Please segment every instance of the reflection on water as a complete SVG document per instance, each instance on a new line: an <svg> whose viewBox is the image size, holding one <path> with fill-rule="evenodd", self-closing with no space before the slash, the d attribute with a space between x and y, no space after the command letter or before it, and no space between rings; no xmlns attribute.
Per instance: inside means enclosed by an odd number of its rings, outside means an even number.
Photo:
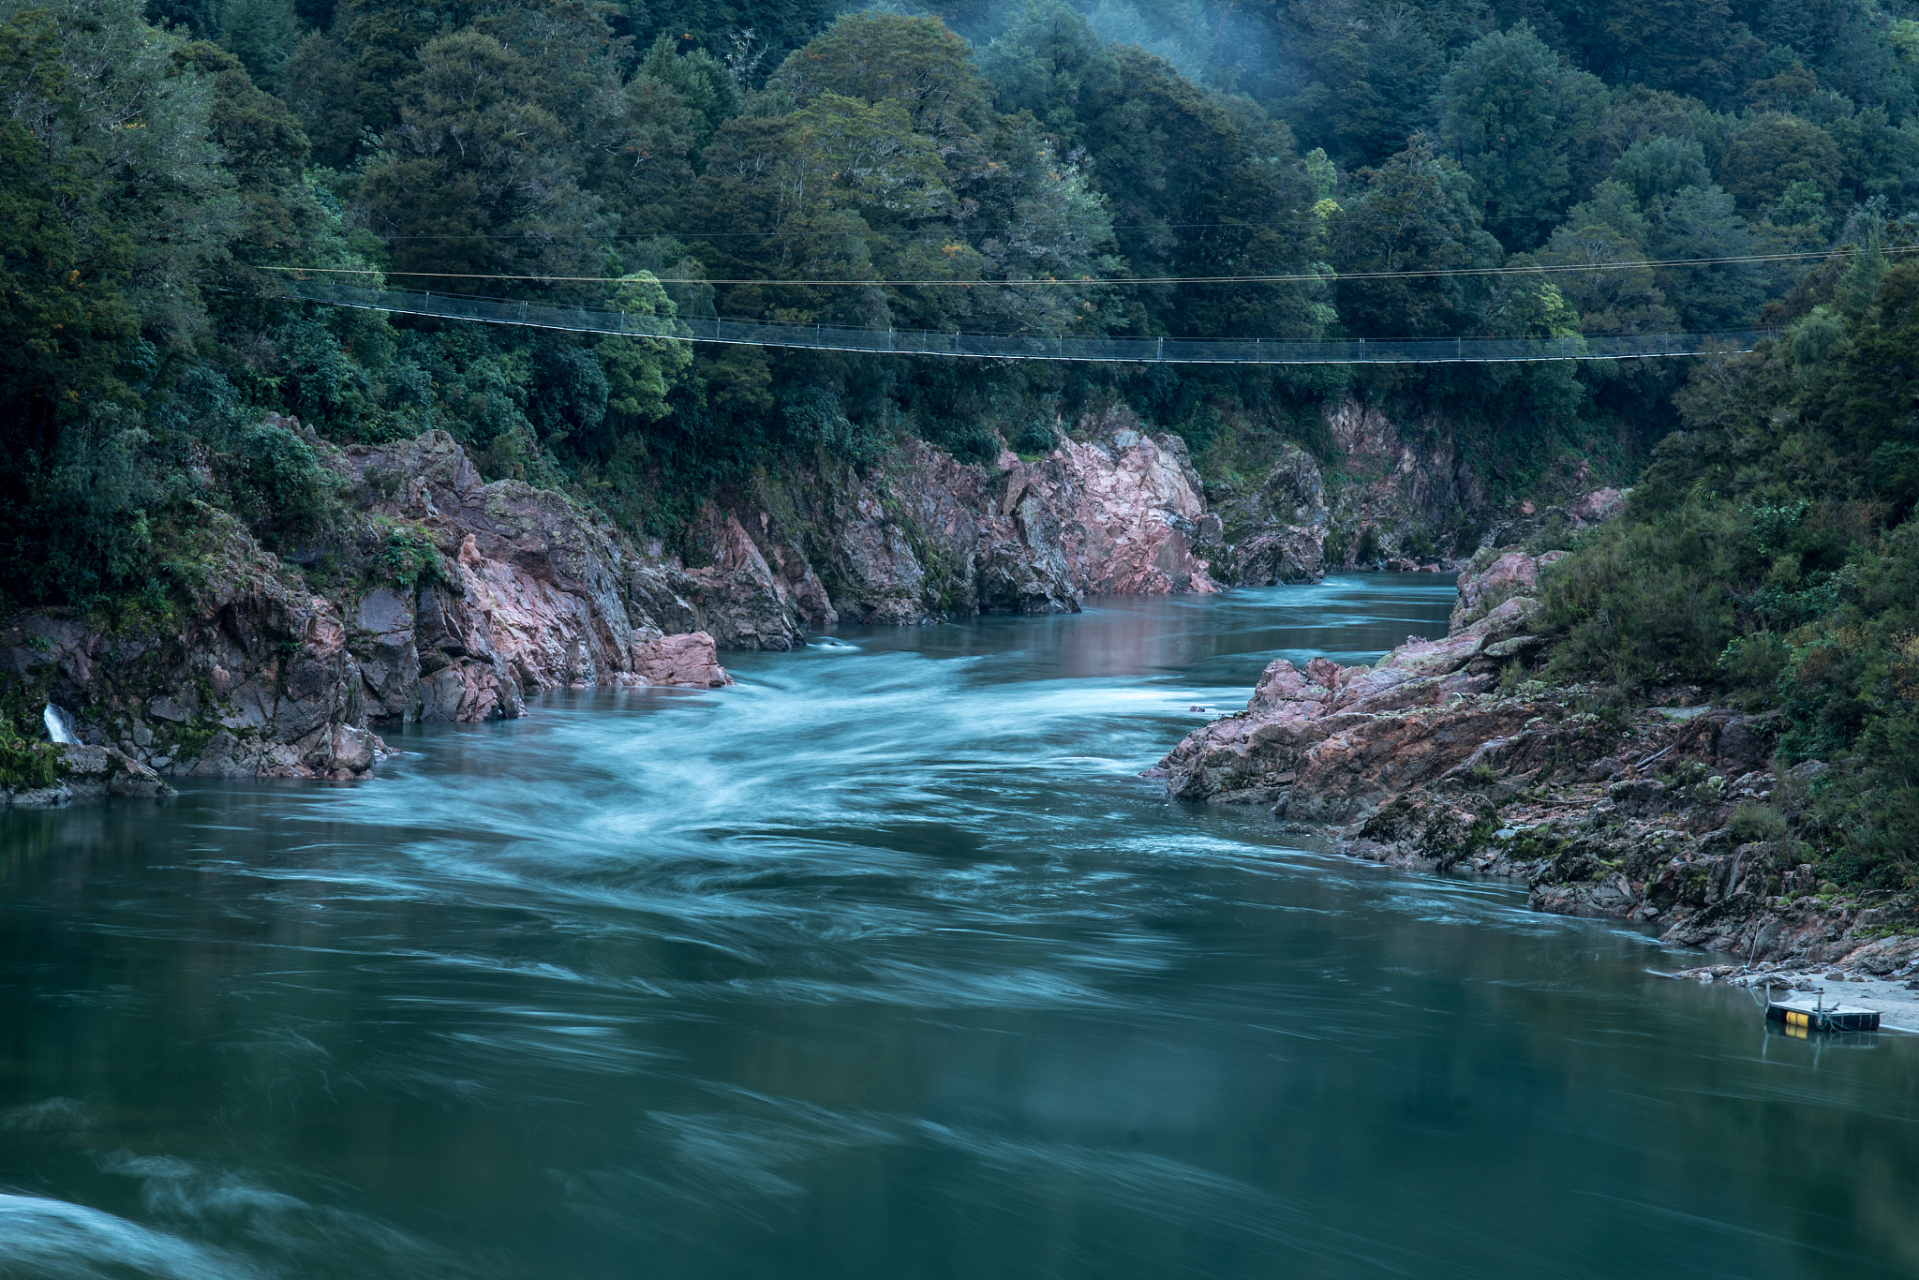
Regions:
<svg viewBox="0 0 1919 1280"><path fill-rule="evenodd" d="M1290 847L1262 812L1169 805L1137 774L1212 709L1235 709L1273 655L1359 657L1444 628L1450 585L1393 576L1190 600L1099 602L1083 616L881 632L845 631L793 655L739 655L735 690L554 696L519 723L409 731L385 779L367 786L205 785L160 808L130 804L0 817L0 1277L582 1277L1892 1276L1919 1271L1913 1040L1826 1043L1773 1037L1743 994L1662 982L1648 938L1611 925L1531 916L1513 886L1406 876Z"/></svg>

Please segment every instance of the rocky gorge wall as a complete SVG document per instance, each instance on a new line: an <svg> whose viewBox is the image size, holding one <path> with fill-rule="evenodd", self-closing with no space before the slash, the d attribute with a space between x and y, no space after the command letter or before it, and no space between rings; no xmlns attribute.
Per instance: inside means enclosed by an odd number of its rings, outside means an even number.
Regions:
<svg viewBox="0 0 1919 1280"><path fill-rule="evenodd" d="M1208 485L1207 495L1221 531L1214 553L1213 576L1228 585L1264 585L1315 580L1328 572L1372 568L1439 572L1461 570L1477 552L1564 536L1609 518L1621 500L1618 489L1594 489L1588 460L1547 475L1534 495L1497 500L1460 443L1458 427L1435 417L1400 418L1355 397L1328 406L1323 423L1330 443L1324 464L1296 444L1282 444L1275 462L1255 484L1221 480Z"/></svg>
<svg viewBox="0 0 1919 1280"><path fill-rule="evenodd" d="M1481 516L1485 496L1446 436L1428 424L1405 428L1354 401L1329 410L1328 429L1345 454L1332 482L1310 456L1288 444L1259 486L1209 495L1178 436L1151 433L1124 405L1079 420L1044 454L969 465L920 440L904 440L864 470L834 464L751 481L719 495L701 512L683 555L630 539L574 498L514 480L486 481L455 440L440 431L386 445L333 448L286 418L337 478L344 515L310 547L273 555L224 511L203 506L188 602L110 620L53 609L0 621L0 669L28 702L51 701L71 713L82 740L159 775L358 777L384 753L379 726L410 721L474 721L522 715L528 695L560 687L726 684L721 649L789 649L835 623L914 624L984 612L1071 613L1087 595L1215 592L1224 584L1312 580L1330 567L1416 563L1391 556Z"/></svg>
<svg viewBox="0 0 1919 1280"><path fill-rule="evenodd" d="M711 549L711 564L693 573L714 576L713 597L753 595L786 612L785 626L770 616L737 633L716 622L714 633L724 647L783 647L798 642L802 629L844 621L865 624L915 624L988 612L1039 614L1077 611L1085 595L1203 593L1219 590L1202 551L1218 545L1219 523L1207 513L1201 482L1177 436L1149 434L1129 411L1120 409L1081 423L1079 439L1060 434L1051 452L1032 460L1004 450L992 465L965 464L919 440L905 441L862 476L848 466L823 474L761 479L710 508L701 540Z"/></svg>
<svg viewBox="0 0 1919 1280"><path fill-rule="evenodd" d="M377 725L412 720L473 721L520 714L528 692L595 684L716 686L728 683L709 636L676 625L690 609L649 611L658 596L676 599L668 582L648 596L633 584L655 585L659 566L639 560L606 526L567 498L511 480L486 484L453 439L436 432L389 447L353 449L330 456L351 503L352 527L340 532L336 548L356 563L351 586L318 591L294 566L262 549L230 516L206 506L190 601L166 613L106 621L67 611L36 611L14 618L0 632L0 664L32 702L49 701L68 712L82 741L159 775L349 778L366 773L385 751Z"/></svg>
<svg viewBox="0 0 1919 1280"><path fill-rule="evenodd" d="M1084 594L1217 590L1197 549L1211 534L1200 484L1177 437L1150 435L1120 412L1034 461L1006 453L992 466L968 465L914 440L862 477L850 469L713 503L702 516L703 554L690 561L629 539L569 496L513 480L486 482L457 442L441 431L386 445L334 449L303 432L337 477L347 515L304 559L332 562L326 582L261 547L229 514L204 506L190 600L166 613L105 619L65 610L30 611L0 624L0 667L23 704L64 708L87 752L102 753L116 775L349 778L364 775L386 751L379 726L410 721L474 721L521 716L529 695L559 687L729 684L718 649L789 649L836 620L910 624L984 611L1073 612ZM61 795L29 787L13 800L40 804ZM69 751L73 779L92 757Z"/></svg>

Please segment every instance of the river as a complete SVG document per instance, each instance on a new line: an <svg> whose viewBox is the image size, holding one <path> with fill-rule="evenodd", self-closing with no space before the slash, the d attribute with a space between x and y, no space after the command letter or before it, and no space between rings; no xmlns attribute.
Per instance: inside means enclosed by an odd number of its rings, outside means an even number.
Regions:
<svg viewBox="0 0 1919 1280"><path fill-rule="evenodd" d="M1055 1277L1869 1277L1919 1274L1919 1037L1802 1042L1768 1030L1746 993L1656 977L1687 962L1626 925L1533 915L1513 884L1397 873L1313 849L1261 811L1174 805L1138 773L1208 715L1237 709L1272 656L1370 657L1411 634L1443 635L1451 585L1411 575L1378 575L1205 598L1095 602L1082 616L840 633L793 654L729 654L738 688L549 695L518 722L406 730L379 781L358 785L185 783L177 800L0 815L0 1277L629 1280Z"/></svg>

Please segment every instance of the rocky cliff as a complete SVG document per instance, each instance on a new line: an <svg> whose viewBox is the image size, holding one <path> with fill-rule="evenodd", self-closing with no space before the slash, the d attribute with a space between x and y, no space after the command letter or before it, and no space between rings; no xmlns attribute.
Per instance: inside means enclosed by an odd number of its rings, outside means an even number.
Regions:
<svg viewBox="0 0 1919 1280"><path fill-rule="evenodd" d="M1326 465L1293 443L1282 445L1273 464L1255 484L1223 480L1208 485L1207 496L1223 530L1214 563L1215 577L1230 585L1260 585L1315 580L1330 571L1366 569L1453 571L1485 549L1548 544L1613 515L1621 499L1618 489L1592 489L1589 463L1568 464L1543 479L1535 496L1496 502L1451 425L1433 416L1401 420L1362 400L1353 397L1331 406L1324 415Z"/></svg>
<svg viewBox="0 0 1919 1280"><path fill-rule="evenodd" d="M1084 596L1217 591L1202 551L1219 543L1219 523L1207 513L1202 485L1178 436L1151 434L1124 408L1078 423L1076 436L1058 433L1053 450L1032 461L1004 451L993 464L966 464L920 441L904 441L864 475L847 466L822 473L763 478L716 503L706 518L703 539L710 563L692 573L712 575L735 593L756 593L773 613L744 633L714 632L726 646L783 648L797 641L801 626L833 623L912 624L985 612L1050 613L1077 611Z"/></svg>
<svg viewBox="0 0 1919 1280"><path fill-rule="evenodd" d="M1123 410L1088 423L1042 458L972 466L914 440L863 476L849 469L736 495L706 511L692 561L632 541L567 495L512 480L487 482L457 443L441 431L392 444L334 449L303 433L337 478L342 515L304 547L272 555L230 517L208 505L191 537L190 600L105 618L58 610L25 613L0 628L0 660L23 707L50 702L69 711L86 748L153 775L353 778L365 774L385 751L378 726L407 721L473 721L522 715L528 696L553 687L728 684L717 649L789 649L837 619L906 624L985 611L1076 611L1084 594L1216 590L1197 547L1218 537L1181 442L1148 434ZM70 753L69 778L82 779L99 762ZM19 802L45 802L48 788L23 787Z"/></svg>
<svg viewBox="0 0 1919 1280"><path fill-rule="evenodd" d="M407 720L475 720L520 714L527 693L566 685L728 684L710 637L689 626L698 613L675 589L694 584L622 543L606 525L563 496L510 480L486 484L454 441L436 432L392 446L331 453L350 515L323 540L332 567L323 581L263 549L231 518L209 506L194 537L190 598L161 610L134 608L110 618L41 610L12 619L0 633L0 659L22 701L66 708L82 741L161 775L349 778L366 773L385 751L377 725ZM71 750L70 774L85 774Z"/></svg>

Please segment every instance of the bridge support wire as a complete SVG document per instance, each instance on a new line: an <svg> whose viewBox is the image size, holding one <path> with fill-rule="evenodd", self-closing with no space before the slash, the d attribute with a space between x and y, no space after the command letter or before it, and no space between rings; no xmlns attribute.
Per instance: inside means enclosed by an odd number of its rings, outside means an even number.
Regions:
<svg viewBox="0 0 1919 1280"><path fill-rule="evenodd" d="M463 321L702 343L862 353L1016 360L1258 365L1492 363L1693 357L1740 354L1774 335L1772 330L1702 333L1545 338L1365 339L1323 342L1243 339L1084 337L1038 334L970 334L687 318L672 319L577 307L295 280L287 286L291 297L321 304Z"/></svg>

